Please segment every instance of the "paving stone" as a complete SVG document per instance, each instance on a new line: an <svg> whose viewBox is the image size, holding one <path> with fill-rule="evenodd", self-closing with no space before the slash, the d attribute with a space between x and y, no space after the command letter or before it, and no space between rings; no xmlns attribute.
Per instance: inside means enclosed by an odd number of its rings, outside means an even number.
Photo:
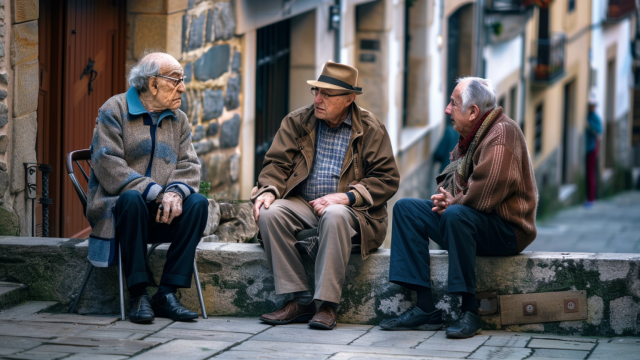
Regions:
<svg viewBox="0 0 640 360"><path fill-rule="evenodd" d="M214 357L213 359L232 360L262 359L292 359L315 360L322 360L327 359L328 355L326 354L280 352L267 353L252 351L238 351L233 350L229 351L226 351Z"/></svg>
<svg viewBox="0 0 640 360"><path fill-rule="evenodd" d="M130 356L142 350L138 348L109 347L105 346L95 347L83 346L61 345L54 345L44 344L29 351L48 353L85 354L85 358L91 358L96 355L128 355ZM151 347L154 343L149 343Z"/></svg>
<svg viewBox="0 0 640 360"><path fill-rule="evenodd" d="M14 359L19 360L23 359L34 360L53 360L62 359L69 355L68 353L53 352L41 351L28 351L19 353L3 357L6 359Z"/></svg>
<svg viewBox="0 0 640 360"><path fill-rule="evenodd" d="M221 143L221 148L230 148L238 146L241 120L238 114L235 114L232 118L223 122L221 126L221 133L220 137Z"/></svg>
<svg viewBox="0 0 640 360"><path fill-rule="evenodd" d="M25 316L34 314L58 303L54 301L32 301L0 312L0 320L6 320L20 318Z"/></svg>
<svg viewBox="0 0 640 360"><path fill-rule="evenodd" d="M609 360L616 359L614 360L632 359L637 360L639 356L638 355L640 352L640 346L632 345L621 345L614 343L598 343L597 345L589 357L589 360Z"/></svg>
<svg viewBox="0 0 640 360"><path fill-rule="evenodd" d="M228 71L230 59L230 46L226 44L224 45L219 45L211 47L207 52L194 62L194 75L197 80L201 81L205 81L218 78L223 74Z"/></svg>
<svg viewBox="0 0 640 360"><path fill-rule="evenodd" d="M607 342L612 344L621 345L633 345L640 346L640 338L622 337L624 338L609 338Z"/></svg>
<svg viewBox="0 0 640 360"><path fill-rule="evenodd" d="M25 316L19 319L22 321L38 322L57 323L68 323L75 324L94 325L103 326L111 324L118 320L118 317L111 317L89 316L73 314L48 314L36 314Z"/></svg>
<svg viewBox="0 0 640 360"><path fill-rule="evenodd" d="M67 336L72 336L87 330L91 329L92 326L84 325L61 324L45 323L21 322L12 322L2 321L0 324L0 336L10 336L27 337L49 339L54 337Z"/></svg>
<svg viewBox="0 0 640 360"><path fill-rule="evenodd" d="M568 350L548 349L535 349L533 355L529 358L537 358L541 357L546 358L574 359L584 359L589 355L589 351Z"/></svg>
<svg viewBox="0 0 640 360"><path fill-rule="evenodd" d="M129 321L118 321L108 327L107 329L112 330L130 330L134 332L143 332L147 333L156 332L166 327L174 322L173 320L166 318L162 318L156 317L152 323L146 324L136 324Z"/></svg>
<svg viewBox="0 0 640 360"><path fill-rule="evenodd" d="M201 15L193 19L191 22L189 33L188 48L191 51L199 48L203 46L204 27L206 18L205 17L205 11Z"/></svg>
<svg viewBox="0 0 640 360"><path fill-rule="evenodd" d="M494 359L523 359L527 357L531 354L532 350L527 348L503 347L485 346L481 346L478 350L471 354L468 358L479 359L493 360Z"/></svg>
<svg viewBox="0 0 640 360"><path fill-rule="evenodd" d="M416 348L416 349L433 350L450 350L455 349L455 351L472 352L489 339L489 335L477 335L471 338L462 340L456 339L450 339L446 337L445 331L439 331Z"/></svg>
<svg viewBox="0 0 640 360"><path fill-rule="evenodd" d="M188 360L205 359L215 354L220 351L233 345L232 342L209 341L195 340L173 340L132 358L134 359L145 360L143 359L156 360L159 358L165 359Z"/></svg>
<svg viewBox="0 0 640 360"><path fill-rule="evenodd" d="M223 317L209 317L209 319L189 323L181 322L176 322L170 325L168 328L175 329L198 330L220 331L244 333L256 334L273 326L262 323L257 318L245 318Z"/></svg>
<svg viewBox="0 0 640 360"><path fill-rule="evenodd" d="M8 355L24 351L24 349L2 347L1 347L0 348L0 355Z"/></svg>
<svg viewBox="0 0 640 360"><path fill-rule="evenodd" d="M91 358L91 360L117 360L126 359L127 357L128 356L112 355L93 354ZM64 360L86 360L87 356L84 354L77 354L64 358Z"/></svg>
<svg viewBox="0 0 640 360"><path fill-rule="evenodd" d="M548 335L542 334L536 334L531 336L532 339L547 339L567 341L578 342L583 342L594 343L598 342L598 338L585 337L573 336L561 336L552 334Z"/></svg>
<svg viewBox="0 0 640 360"><path fill-rule="evenodd" d="M214 341L233 342L240 342L245 340L254 335L250 333L245 333L222 331L200 330L177 329L171 328L167 328L153 334L153 338L179 339L200 340Z"/></svg>
<svg viewBox="0 0 640 360"><path fill-rule="evenodd" d="M34 348L42 344L47 339L40 339L24 337L8 336L0 336L0 349L9 348L19 349L22 351L28 349Z"/></svg>
<svg viewBox="0 0 640 360"><path fill-rule="evenodd" d="M47 340L44 346L57 346L81 348L88 351L67 351L71 353L76 352L102 354L109 354L132 355L157 344L153 342L135 340L106 338L72 337L63 337L52 340Z"/></svg>
<svg viewBox="0 0 640 360"><path fill-rule="evenodd" d="M216 90L206 89L203 94L203 105L204 111L202 117L203 121L208 121L219 117L222 115L224 106L224 99L222 90Z"/></svg>
<svg viewBox="0 0 640 360"><path fill-rule="evenodd" d="M284 326L277 326L267 330L255 336L253 340L281 342L296 342L303 343L312 341L319 344L348 344L366 333L366 331L362 330L343 330L323 331L315 331L308 329L303 330L298 327Z"/></svg>
<svg viewBox="0 0 640 360"><path fill-rule="evenodd" d="M100 338L100 337L120 339L136 340L140 340L144 339L149 336L149 333L141 332L139 333L135 332L118 330L102 329L98 329L94 330L89 330L82 333L82 337L95 337Z"/></svg>
<svg viewBox="0 0 640 360"><path fill-rule="evenodd" d="M385 331L378 327L375 327L366 334L352 342L351 345L380 347L397 347L410 348L416 346L435 334L435 331Z"/></svg>
<svg viewBox="0 0 640 360"><path fill-rule="evenodd" d="M38 21L30 21L25 23L13 25L11 35L11 66L15 67L15 65L34 60L37 60L38 56Z"/></svg>
<svg viewBox="0 0 640 360"><path fill-rule="evenodd" d="M531 338L529 336L525 336L517 334L510 336L504 336L491 334L489 339L484 344L485 346L508 347L525 347ZM482 334L485 335L490 335L483 331Z"/></svg>
<svg viewBox="0 0 640 360"><path fill-rule="evenodd" d="M271 341L257 341L253 339L244 342L232 349L235 351L253 351L263 353L276 353L281 352L300 353L335 354L341 352L368 354L370 357L373 352L380 355L400 355L423 356L426 354L425 350L394 347L378 347L347 345L325 344L315 342L315 334L320 331L308 330L314 332L309 335L309 341L314 341L314 343L299 343L291 342L287 343ZM429 350L428 355L433 357L454 358L462 358L468 356L470 352L464 352L455 350L457 351L451 351Z"/></svg>
<svg viewBox="0 0 640 360"><path fill-rule="evenodd" d="M442 357L420 356L394 355L369 354L355 353L343 352L340 352L329 358L329 359L334 360L389 360L393 359L404 360L431 360L448 359Z"/></svg>
<svg viewBox="0 0 640 360"><path fill-rule="evenodd" d="M595 345L595 343L589 342L582 342L561 340L545 339L532 339L528 346L530 348L552 349L575 350L591 350Z"/></svg>
<svg viewBox="0 0 640 360"><path fill-rule="evenodd" d="M225 108L229 111L236 109L240 106L239 99L240 90L241 84L241 75L234 75L229 78L226 89L225 100Z"/></svg>

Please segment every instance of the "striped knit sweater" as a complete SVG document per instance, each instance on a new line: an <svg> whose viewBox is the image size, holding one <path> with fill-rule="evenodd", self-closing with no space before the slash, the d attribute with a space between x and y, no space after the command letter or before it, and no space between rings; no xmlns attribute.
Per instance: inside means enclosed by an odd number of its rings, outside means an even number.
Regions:
<svg viewBox="0 0 640 360"><path fill-rule="evenodd" d="M533 169L530 157L524 136L516 122L506 116L501 108L494 118L486 121L492 121L479 139L479 143L473 155L473 168L466 188L456 196L453 203L467 206L476 210L490 213L495 211L500 217L513 225L515 232L519 251L523 251L536 238L537 232L535 221L538 198L538 192ZM461 156L456 145L451 155L451 161L458 160Z"/></svg>

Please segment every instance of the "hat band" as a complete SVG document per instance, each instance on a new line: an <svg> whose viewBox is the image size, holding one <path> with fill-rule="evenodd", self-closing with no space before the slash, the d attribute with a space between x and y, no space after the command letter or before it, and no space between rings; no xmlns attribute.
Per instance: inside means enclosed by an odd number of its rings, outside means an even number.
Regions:
<svg viewBox="0 0 640 360"><path fill-rule="evenodd" d="M318 81L327 83L345 88L345 89L357 91L361 91L363 89L360 87L355 87L345 82L335 78L324 75L320 75L318 79Z"/></svg>

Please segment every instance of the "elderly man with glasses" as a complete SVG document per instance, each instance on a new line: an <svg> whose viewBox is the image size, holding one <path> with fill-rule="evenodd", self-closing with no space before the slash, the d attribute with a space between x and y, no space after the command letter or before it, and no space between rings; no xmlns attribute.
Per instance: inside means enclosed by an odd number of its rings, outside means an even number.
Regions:
<svg viewBox="0 0 640 360"><path fill-rule="evenodd" d="M175 295L177 288L190 288L196 247L205 228L208 216L208 200L197 192L200 176L200 165L191 141L191 127L186 115L180 110L181 96L185 91L183 69L176 59L165 53L152 53L143 57L131 70L129 77L130 90L110 98L99 110L91 146L93 168L88 186L87 214L92 230L89 240L89 260L96 266L104 267L117 263L119 245L122 250L122 264L130 296L130 321L137 323L152 322L156 316L181 321L196 319L199 315L183 307ZM171 243L157 293L151 298L147 292L147 285L151 283L146 263L147 243Z"/></svg>
<svg viewBox="0 0 640 360"><path fill-rule="evenodd" d="M258 223L268 262L275 278L276 294L290 294L294 297L277 311L259 317L263 322L274 325L308 321L310 327L330 330L336 326L337 311L347 266L352 249L359 249L363 260L383 243L387 228L386 202L397 192L400 178L388 134L383 124L370 112L357 106L354 101L363 89L356 87L358 71L353 67L327 61L318 81L309 81L314 99L314 103L294 111L285 117L264 160L263 167L252 195L255 219ZM315 258L315 293L311 293L299 249ZM297 241L296 235L305 230L313 233L308 242ZM314 300L320 302L317 312Z"/></svg>

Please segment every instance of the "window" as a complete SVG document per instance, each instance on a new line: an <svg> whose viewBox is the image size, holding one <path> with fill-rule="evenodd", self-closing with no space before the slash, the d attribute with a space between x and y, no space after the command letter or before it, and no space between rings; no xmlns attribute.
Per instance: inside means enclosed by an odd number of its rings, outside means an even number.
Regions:
<svg viewBox="0 0 640 360"><path fill-rule="evenodd" d="M503 96L499 98L498 102L498 106L502 107L504 112L505 110L505 106L506 100L504 94Z"/></svg>
<svg viewBox="0 0 640 360"><path fill-rule="evenodd" d="M542 145L543 137L542 139L543 113L543 104L541 103L536 107L535 114L535 132L534 151L535 155L539 155L542 151Z"/></svg>
<svg viewBox="0 0 640 360"><path fill-rule="evenodd" d="M575 11L576 4L576 0L568 0L568 12L570 13L574 11Z"/></svg>

